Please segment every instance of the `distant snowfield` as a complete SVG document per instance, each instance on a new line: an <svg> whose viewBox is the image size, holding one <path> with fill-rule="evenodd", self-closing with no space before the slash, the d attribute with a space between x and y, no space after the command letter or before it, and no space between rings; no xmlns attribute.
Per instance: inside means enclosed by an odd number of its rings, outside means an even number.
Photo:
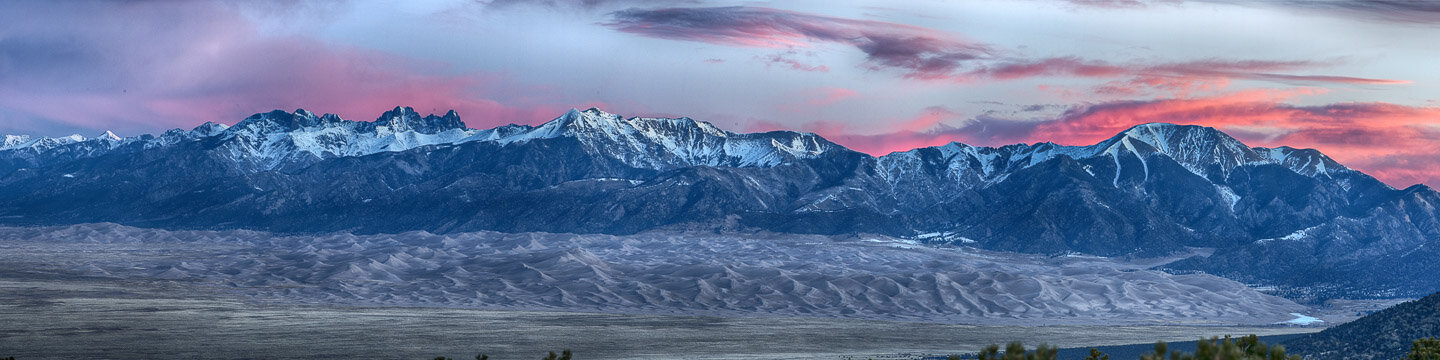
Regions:
<svg viewBox="0 0 1440 360"><path fill-rule="evenodd" d="M922 246L907 240L869 237L864 239L780 234L719 235L712 233L653 232L630 236L531 233L507 234L485 232L442 235L416 232L394 235L359 235L281 236L255 231L167 231L103 224L41 228L0 228L0 266L32 273L130 281L164 281L196 291L240 296L255 301L309 304L577 311L609 313L827 317L956 323L1035 325L1072 324L1277 324L1308 307L1256 291L1236 282L1205 274L1174 275L1145 269L1155 265L1092 257L1050 257Z"/></svg>

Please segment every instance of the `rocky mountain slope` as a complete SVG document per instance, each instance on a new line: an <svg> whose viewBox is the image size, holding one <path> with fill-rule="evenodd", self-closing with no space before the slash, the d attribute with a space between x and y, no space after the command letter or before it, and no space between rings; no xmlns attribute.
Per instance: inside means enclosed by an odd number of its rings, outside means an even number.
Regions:
<svg viewBox="0 0 1440 360"><path fill-rule="evenodd" d="M1440 246L1440 216L1435 208L1437 192L1423 186L1397 190L1310 149L1250 147L1214 128L1154 123L1136 126L1095 145L1020 144L994 148L955 143L875 157L850 150L812 134L783 131L749 134L733 133L694 119L625 118L595 109L569 112L540 126L513 125L484 130L468 129L456 114L421 116L408 108L397 108L368 123L304 111L259 113L231 127L210 123L189 131L173 130L159 136L38 139L7 137L0 155L0 224L43 225L103 222L172 229L253 229L295 233L346 231L364 233L501 231L627 234L656 229L763 230L790 233L833 234L871 233L987 249L1047 254L1081 253L1107 256L1160 255L1196 248L1217 249L1213 255L1167 265L1174 272L1206 271L1261 285L1275 285L1294 298L1416 296L1440 289L1440 282L1412 281L1415 275L1440 270L1433 262L1415 261Z"/></svg>

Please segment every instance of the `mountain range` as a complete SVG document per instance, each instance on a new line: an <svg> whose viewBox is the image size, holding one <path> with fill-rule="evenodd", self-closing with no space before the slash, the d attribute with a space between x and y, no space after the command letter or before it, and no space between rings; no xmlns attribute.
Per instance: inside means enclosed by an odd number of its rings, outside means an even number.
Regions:
<svg viewBox="0 0 1440 360"><path fill-rule="evenodd" d="M1171 273L1202 271L1272 288L1293 300L1418 296L1440 290L1432 260L1440 247L1440 194L1421 184L1398 190L1311 149L1250 147L1214 128L1156 123L1138 125L1091 146L1066 146L1048 143L979 147L958 143L875 156L853 151L814 134L785 131L737 134L691 118L626 118L596 109L574 110L538 126L514 125L470 130L455 112L425 116L399 106L368 123L304 111L258 113L232 126L212 123L155 135L45 138L6 135L0 150L0 225L55 225L106 222L166 229L253 229L296 234L490 231L627 234L666 229L823 234L871 233L913 239L926 243L1028 253L1144 257L1202 248L1209 254L1164 265Z"/></svg>

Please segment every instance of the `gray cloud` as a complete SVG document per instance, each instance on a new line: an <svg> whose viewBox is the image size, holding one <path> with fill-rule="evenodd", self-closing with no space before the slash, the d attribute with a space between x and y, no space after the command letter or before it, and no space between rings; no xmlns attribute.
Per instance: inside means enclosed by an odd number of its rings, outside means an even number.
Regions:
<svg viewBox="0 0 1440 360"><path fill-rule="evenodd" d="M904 71L906 77L923 78L940 78L949 76L966 61L992 57L993 50L987 45L961 40L938 31L895 23L840 18L758 7L709 7L693 8L628 9L612 13L613 20L605 25L617 30L649 37L751 47L801 47L807 42L828 42L851 46L866 54L868 67L876 70L897 69Z"/></svg>

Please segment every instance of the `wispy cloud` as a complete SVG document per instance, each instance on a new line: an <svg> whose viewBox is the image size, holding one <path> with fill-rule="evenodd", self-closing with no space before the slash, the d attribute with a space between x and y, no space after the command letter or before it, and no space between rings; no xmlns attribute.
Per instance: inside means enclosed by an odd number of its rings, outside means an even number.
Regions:
<svg viewBox="0 0 1440 360"><path fill-rule="evenodd" d="M479 0L478 2L488 9L501 10L517 6L534 6L558 9L572 9L589 10L644 5L652 5L684 3L696 4L700 2L696 0Z"/></svg>
<svg viewBox="0 0 1440 360"><path fill-rule="evenodd" d="M690 8L628 9L612 13L613 20L605 24L616 30L654 38L701 42L728 46L796 49L828 43L850 46L864 53L867 60L860 66L876 71L899 70L905 78L966 82L1011 80L1044 77L1116 78L1121 80L1097 91L1139 91L1146 87L1163 89L1194 88L1235 79L1245 79L1291 84L1329 83L1369 85L1403 84L1408 81L1329 75L1300 75L1288 73L1332 66L1328 62L1297 60L1210 59L1179 62L1110 62L1074 56L1038 58L1021 57L999 50L995 46L933 29L888 22L842 18L760 7L698 7ZM817 71L820 67L803 64L778 55L773 62L790 63L795 70ZM1104 6L1132 6L1132 2L1103 1Z"/></svg>
<svg viewBox="0 0 1440 360"><path fill-rule="evenodd" d="M792 51L776 54L756 58L768 64L779 65L795 70L810 72L829 72L829 68L824 65L809 64L795 58L796 53Z"/></svg>
<svg viewBox="0 0 1440 360"><path fill-rule="evenodd" d="M650 37L746 47L775 48L802 48L817 43L832 43L850 46L866 54L866 66L875 69L899 69L906 77L935 78L947 76L968 60L990 57L992 51L988 46L930 29L895 23L841 18L759 7L704 7L693 8L628 9L612 13L613 20L605 25L617 30Z"/></svg>
<svg viewBox="0 0 1440 360"><path fill-rule="evenodd" d="M473 125L533 121L550 117L574 104L521 106L503 103L486 96L499 92L495 83L503 83L503 77L484 73L451 74L445 63L421 61L367 49L334 45L299 36L266 36L235 6L214 3L88 2L24 2L8 5L0 23L27 23L25 27L6 28L0 42L0 106L11 111L0 128L20 132L46 129L40 122L54 122L71 126L135 133L156 131L156 127L190 127L206 120L232 124L250 114L275 108L292 109L302 107L364 120L398 104L439 112L455 108Z"/></svg>
<svg viewBox="0 0 1440 360"><path fill-rule="evenodd" d="M1067 0L1067 2L1074 5L1086 7L1107 8L1123 9L1134 8L1139 8L1147 6L1148 2L1137 0Z"/></svg>
<svg viewBox="0 0 1440 360"><path fill-rule="evenodd" d="M1069 5L1098 9L1137 9L1159 4L1172 5L1181 5L1185 3L1199 3L1226 4L1239 6L1279 8L1287 11L1317 13L1331 16L1377 22L1440 25L1440 3L1421 0L1188 0L1066 0Z"/></svg>
<svg viewBox="0 0 1440 360"><path fill-rule="evenodd" d="M1410 83L1410 81L1325 75L1298 75L1279 73L1331 66L1328 62L1306 61L1232 60L1212 59L1166 63L1113 63L1076 57L1057 57L1034 60L1011 60L989 63L968 72L960 77L973 81L992 80L1010 80L1022 78L1043 77L1122 78L1096 88L1095 92L1104 93L1135 94L1148 89L1169 90L1173 93L1187 94L1191 91L1215 84L1223 84L1235 79L1256 80L1297 85L1324 83L1364 85L1393 85Z"/></svg>
<svg viewBox="0 0 1440 360"><path fill-rule="evenodd" d="M1244 3L1260 6L1274 6L1328 14L1333 16L1346 17L1379 22L1440 25L1440 3L1431 1L1411 0L1361 0L1327 1L1281 0L1279 1L1261 1Z"/></svg>

